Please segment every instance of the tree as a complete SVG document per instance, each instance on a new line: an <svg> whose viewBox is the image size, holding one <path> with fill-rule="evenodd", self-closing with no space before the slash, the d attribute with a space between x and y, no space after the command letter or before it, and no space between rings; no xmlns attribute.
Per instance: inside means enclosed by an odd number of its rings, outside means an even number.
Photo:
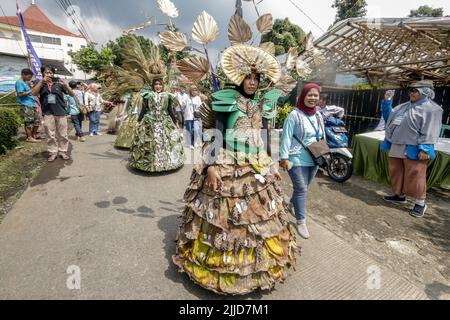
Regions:
<svg viewBox="0 0 450 320"><path fill-rule="evenodd" d="M208 96L214 92L212 84L212 78L210 73L208 71L208 73L205 78L197 83L198 86L200 91L204 94L208 95ZM222 68L220 66L216 68L215 68L214 72L216 76L218 79L220 89L224 89L226 84L227 84L227 77Z"/></svg>
<svg viewBox="0 0 450 320"><path fill-rule="evenodd" d="M108 48L102 48L99 53L93 46L88 46L90 47L83 48L76 52L72 51L69 52L69 56L72 58L73 62L78 68L84 72L89 73L94 72L98 72L104 67L108 65L113 65L115 57L113 51Z"/></svg>
<svg viewBox="0 0 450 320"><path fill-rule="evenodd" d="M122 66L123 57L122 56L122 49L128 45L129 37L133 37L137 40L140 45L145 56L148 57L149 55L150 49L152 45L152 41L149 39L142 36L137 36L133 34L129 36L121 36L113 41L109 41L106 46L107 48L111 49L115 57L114 61L114 65Z"/></svg>
<svg viewBox="0 0 450 320"><path fill-rule="evenodd" d="M133 37L137 40L141 47L145 57L149 58L149 55L151 48L154 44L151 40L142 36L138 36L133 34L126 36L121 36L113 41L109 41L106 46L111 49L115 57L114 61L114 65L122 66L123 57L122 56L122 49L128 45L129 37ZM161 58L166 64L170 63L169 51L163 46L159 44L160 55L161 53ZM185 52L177 52L176 56L177 60L185 58L188 54Z"/></svg>
<svg viewBox="0 0 450 320"><path fill-rule="evenodd" d="M276 55L280 55L284 54L288 52L289 48L293 47L297 47L301 52L303 49L303 45L305 37L305 33L302 28L297 25L291 23L288 18L283 19L276 19L274 23L272 31L262 36L261 42L273 42L275 45Z"/></svg>
<svg viewBox="0 0 450 320"><path fill-rule="evenodd" d="M409 17L443 17L444 12L443 8L433 8L427 5L424 5L419 7L419 8L415 10L411 10L410 13Z"/></svg>
<svg viewBox="0 0 450 320"><path fill-rule="evenodd" d="M161 58L165 63L167 65L173 62L173 55L167 48L162 45L159 45L160 55L161 53ZM192 55L185 51L180 51L182 52L177 52L175 55L177 61L178 61Z"/></svg>
<svg viewBox="0 0 450 320"><path fill-rule="evenodd" d="M336 8L337 10L335 21L334 23L350 18L359 17L364 17L367 12L367 4L365 0L335 0L331 8Z"/></svg>
<svg viewBox="0 0 450 320"><path fill-rule="evenodd" d="M84 48L76 52L68 52L79 69L87 73L95 72L99 73L103 70L105 66L112 65L122 67L123 61L123 51L129 44L131 39L135 38L139 44L145 57L149 59L151 48L155 45L150 39L132 34L133 35L123 35L113 41L109 41L106 46L98 52L94 47L90 47ZM161 58L168 67L175 57L178 61L190 55L186 52L177 52L175 55L170 53L164 46L158 44Z"/></svg>

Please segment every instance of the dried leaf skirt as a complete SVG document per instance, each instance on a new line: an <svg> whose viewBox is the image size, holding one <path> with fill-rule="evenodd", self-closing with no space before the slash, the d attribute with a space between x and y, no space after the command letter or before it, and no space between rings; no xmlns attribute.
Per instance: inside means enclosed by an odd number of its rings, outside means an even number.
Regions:
<svg viewBox="0 0 450 320"><path fill-rule="evenodd" d="M140 125L135 131L133 142L130 149L129 160L129 166L141 171L153 173L169 171L177 169L183 166L185 159L183 143L181 134L177 129L168 115L162 114L157 117L146 114Z"/></svg>
<svg viewBox="0 0 450 320"><path fill-rule="evenodd" d="M286 203L279 185L272 176L263 177L250 166L218 165L223 182L222 192L215 193L205 185L206 174L199 165L193 172L190 184L184 197L187 204L182 217L182 223L177 234L177 251L173 258L174 263L197 284L216 293L238 295L247 294L257 289L272 289L277 282L282 282L286 279L288 269L295 266L297 249L295 229L292 216Z"/></svg>
<svg viewBox="0 0 450 320"><path fill-rule="evenodd" d="M134 114L130 114L132 115L128 115L121 125L118 132L118 135L115 142L115 146L121 148L129 149L131 146L133 142L134 137L134 133L137 123L138 115Z"/></svg>

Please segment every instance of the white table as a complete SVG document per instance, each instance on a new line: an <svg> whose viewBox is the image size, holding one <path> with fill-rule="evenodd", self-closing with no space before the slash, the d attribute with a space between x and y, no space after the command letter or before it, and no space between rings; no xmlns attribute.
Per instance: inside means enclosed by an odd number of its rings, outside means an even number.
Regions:
<svg viewBox="0 0 450 320"><path fill-rule="evenodd" d="M435 144L435 149L436 151L444 153L450 155L450 139L448 138L439 138L438 143ZM376 131L372 132L366 133L360 135L363 136L375 139L380 141L384 141L385 137L385 131Z"/></svg>

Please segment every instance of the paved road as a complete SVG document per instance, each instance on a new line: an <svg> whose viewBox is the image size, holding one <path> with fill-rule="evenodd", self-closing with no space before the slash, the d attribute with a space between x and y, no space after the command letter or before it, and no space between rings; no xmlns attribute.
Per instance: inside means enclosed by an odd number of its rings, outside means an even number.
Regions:
<svg viewBox="0 0 450 320"><path fill-rule="evenodd" d="M183 204L181 200L193 166L188 165L176 172L164 175L148 176L127 169L127 152L113 149L114 136L91 137L83 144L74 142L72 154L73 160L65 164L60 160L53 164L47 165L41 174L22 196L0 226L0 299L216 299L221 298L196 286L183 274L178 272L170 260L175 248L174 240ZM258 292L246 297L250 299L427 299L423 290L381 265L377 265L370 257L354 249L351 245L311 220L310 225L312 239L301 242L304 254L298 259L297 268L284 284L278 285L273 292ZM78 266L81 274L81 290L69 290L67 284L69 266ZM373 281L369 272L379 272L379 282Z"/></svg>

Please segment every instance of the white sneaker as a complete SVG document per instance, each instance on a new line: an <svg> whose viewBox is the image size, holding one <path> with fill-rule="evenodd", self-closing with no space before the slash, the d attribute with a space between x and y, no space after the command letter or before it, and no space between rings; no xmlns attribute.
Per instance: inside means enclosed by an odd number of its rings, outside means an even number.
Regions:
<svg viewBox="0 0 450 320"><path fill-rule="evenodd" d="M100 136L102 136L102 133L96 132L95 135Z"/></svg>
<svg viewBox="0 0 450 320"><path fill-rule="evenodd" d="M93 137L94 135L95 134L91 133L90 132L89 137Z"/></svg>
<svg viewBox="0 0 450 320"><path fill-rule="evenodd" d="M298 221L297 224L297 230L300 236L305 239L309 239L310 237L310 235L305 221Z"/></svg>
<svg viewBox="0 0 450 320"><path fill-rule="evenodd" d="M191 149L193 150L194 148L195 147L191 145L190 148Z"/></svg>

